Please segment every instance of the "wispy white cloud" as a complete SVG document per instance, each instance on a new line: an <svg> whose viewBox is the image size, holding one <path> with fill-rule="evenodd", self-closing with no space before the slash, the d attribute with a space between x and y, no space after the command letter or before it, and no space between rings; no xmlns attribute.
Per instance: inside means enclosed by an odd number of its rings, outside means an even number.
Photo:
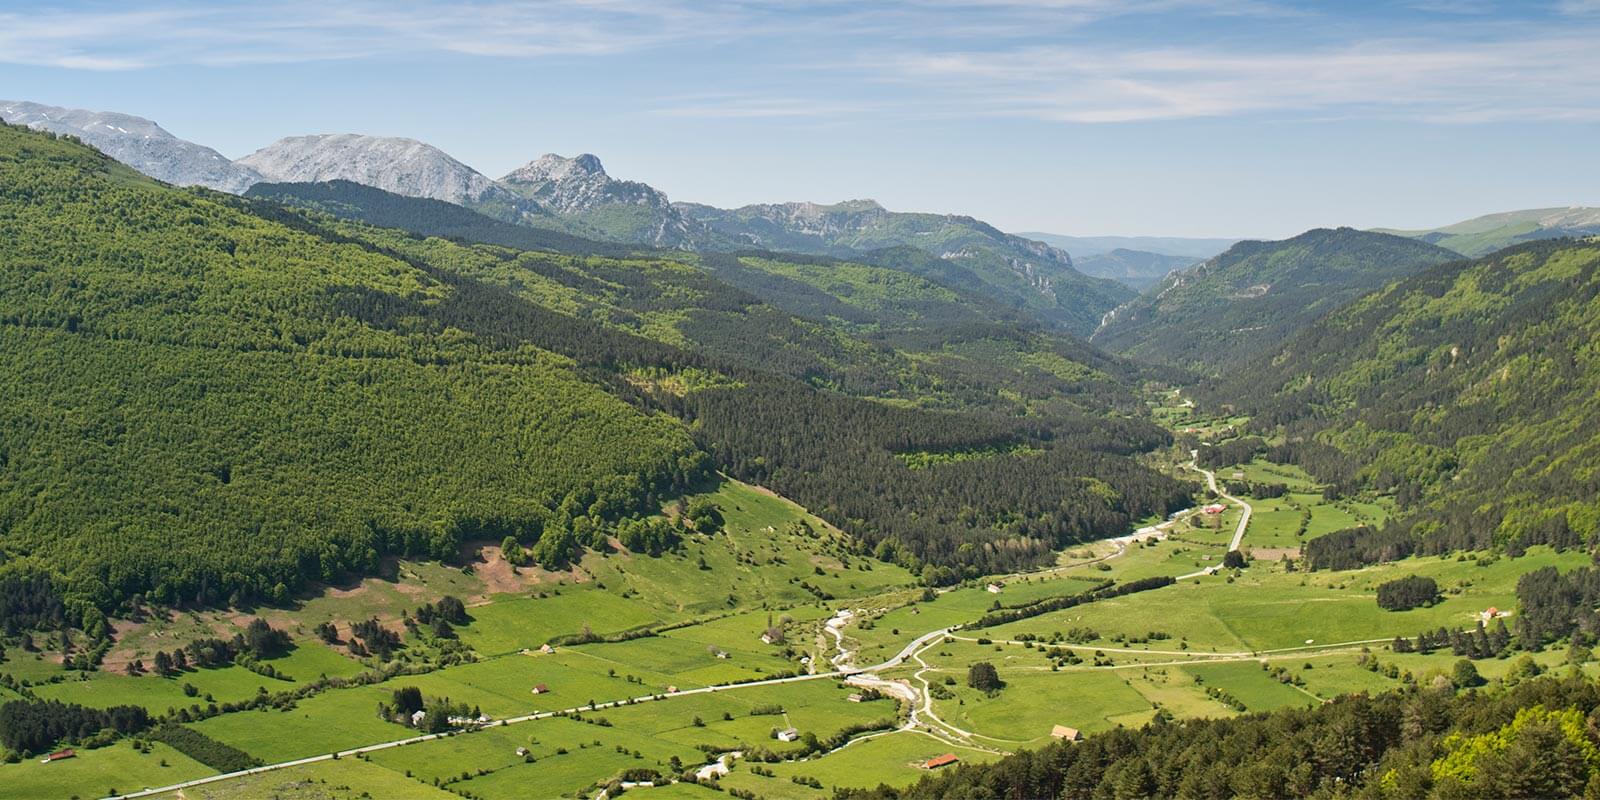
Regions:
<svg viewBox="0 0 1600 800"><path fill-rule="evenodd" d="M98 10L37 8L24 12L0 13L0 62L88 69L126 69L183 64L211 66L312 61L445 52L489 56L605 55L691 38L704 39L718 31L732 30L740 18L728 8L700 7L684 1L568 0L385 3L365 0L349 3L295 1L286 3L173 3L140 10Z"/></svg>
<svg viewBox="0 0 1600 800"><path fill-rule="evenodd" d="M1030 118L1076 123L1103 123L1268 114L1311 116L1389 115L1457 122L1509 119L1600 120L1600 48L1594 48L1600 0L1552 0L1543 26L1482 18L1486 0L1415 0L1410 6L1472 19L1428 28L1412 38L1378 38L1395 27L1270 0L693 0L430 0L326 2L310 0L264 3L157 0L139 5L43 6L0 14L0 62L91 70L126 70L169 65L239 65L385 57L422 58L443 53L490 57L611 56L668 47L691 63L724 47L765 48L771 57L756 57L725 76L728 91L659 98L653 115L731 119L832 118L869 114ZM1125 21L1138 14L1171 27L1173 19L1227 22L1227 40L1168 35L1158 47ZM1271 32L1254 35L1256 22Z"/></svg>
<svg viewBox="0 0 1600 800"><path fill-rule="evenodd" d="M778 118L801 119L839 118L870 111L877 107L870 104L809 99L787 96L776 96L739 93L702 93L661 99L660 105L646 112L655 116L718 119L765 119Z"/></svg>
<svg viewBox="0 0 1600 800"><path fill-rule="evenodd" d="M1109 18L1172 12L1228 16L1280 14L1283 10L1268 0L877 0L867 3L839 0L433 0L325 2L294 0L267 2L156 0L137 7L84 5L44 1L24 11L0 12L0 62L89 69L129 69L180 64L217 65L276 63L445 52L487 56L605 55L682 42L709 44L764 38L823 37L818 43L955 39L994 40L1066 31Z"/></svg>
<svg viewBox="0 0 1600 800"><path fill-rule="evenodd" d="M1518 119L1600 120L1600 54L1589 31L1537 37L1455 44L1414 40L1380 41L1296 51L1210 47L1127 49L1098 46L1036 46L1004 51L915 53L874 59L862 65L886 80L920 88L969 114L1022 117L1082 123L1103 123L1229 116L1271 112L1359 115L1403 115L1408 118L1452 122Z"/></svg>

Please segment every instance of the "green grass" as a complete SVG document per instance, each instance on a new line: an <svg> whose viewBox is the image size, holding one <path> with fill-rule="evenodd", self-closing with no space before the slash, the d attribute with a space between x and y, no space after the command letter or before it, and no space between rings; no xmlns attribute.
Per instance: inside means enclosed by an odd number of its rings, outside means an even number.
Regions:
<svg viewBox="0 0 1600 800"><path fill-rule="evenodd" d="M957 675L957 685L946 687L956 694L956 699L935 701L935 709L940 718L956 726L1002 742L1037 744L1047 741L1053 725L1065 725L1089 732L1106 730L1117 726L1114 717L1152 710L1150 701L1128 684L1128 677L1114 670L1069 670L1060 672L1007 670L997 667L1007 685L993 699L965 686L965 674Z"/></svg>
<svg viewBox="0 0 1600 800"><path fill-rule="evenodd" d="M1203 682L1205 687L1215 687L1225 691L1235 697L1251 711L1260 711L1287 706L1304 706L1314 704L1316 699L1294 687L1281 683L1254 661L1188 665L1184 670Z"/></svg>
<svg viewBox="0 0 1600 800"><path fill-rule="evenodd" d="M1484 567L1471 560L1416 558L1350 572L1285 573L1276 565L1259 563L1244 571L1235 583L1226 583L1221 576L1184 581L1170 587L1114 599L1001 626L985 633L993 638L1013 638L1024 632L1044 636L1078 626L1094 628L1106 639L1118 633L1137 636L1155 628L1172 634L1175 639L1155 649L1170 649L1183 638L1197 651L1265 650L1305 646L1308 639L1318 644L1411 636L1424 629L1472 626L1477 613L1488 607L1515 608L1515 580L1525 572L1550 564L1567 569L1587 561L1581 552L1554 553L1547 548L1535 548L1520 559L1501 558ZM1446 598L1435 606L1400 612L1387 612L1376 606L1375 593L1378 585L1410 573L1435 577Z"/></svg>
<svg viewBox="0 0 1600 800"><path fill-rule="evenodd" d="M763 765L775 773L775 777L758 776L750 771L750 764L737 761L729 775L720 780L721 785L755 792L757 796L769 798L814 798L831 796L835 787L869 788L882 784L905 787L929 773L919 765L932 757L953 752L967 763L982 763L998 758L995 754L979 750L954 746L920 732L897 732L854 742L838 751L802 762ZM825 785L822 791L794 783L790 778L795 775L814 777ZM653 794L639 796L654 798Z"/></svg>
<svg viewBox="0 0 1600 800"><path fill-rule="evenodd" d="M181 792L158 796L164 800L279 800L292 797L298 800L366 800L373 797L388 800L453 800L458 796L412 779L379 765L361 759L341 759L287 768L257 775L247 776L186 789Z"/></svg>
<svg viewBox="0 0 1600 800"><path fill-rule="evenodd" d="M525 648L535 649L558 635L580 633L586 625L597 634L614 633L643 625L663 622L662 617L642 603L622 598L617 593L585 584L558 588L561 594L543 598L527 597L504 600L471 609L472 623L458 629L459 638L481 654L490 655L513 653Z"/></svg>
<svg viewBox="0 0 1600 800"><path fill-rule="evenodd" d="M389 699L387 693L372 687L360 687L325 693L300 701L294 709L238 712L211 718L192 725L197 730L269 763L317 755L369 744L405 738L415 733L413 729L379 719L376 714L378 703Z"/></svg>
<svg viewBox="0 0 1600 800"><path fill-rule="evenodd" d="M54 699L96 707L106 707L125 704L142 706L156 713L165 712L168 708L185 707L198 703L203 706L210 702L204 698L209 694L219 703L247 700L256 695L259 687L266 687L270 693L293 689L296 683L263 677L238 665L223 668L191 670L169 678L148 674L137 677L103 672L91 673L70 673L73 677L62 682L35 687L35 691L41 698ZM186 682L193 685L200 691L196 697L187 697L181 688Z"/></svg>
<svg viewBox="0 0 1600 800"><path fill-rule="evenodd" d="M167 745L155 742L149 754L136 751L129 742L123 741L109 747L92 750L78 749L76 758L45 764L34 758L0 766L0 795L19 798L101 797L116 792L128 792L150 787L164 786L213 774L214 770L191 759Z"/></svg>

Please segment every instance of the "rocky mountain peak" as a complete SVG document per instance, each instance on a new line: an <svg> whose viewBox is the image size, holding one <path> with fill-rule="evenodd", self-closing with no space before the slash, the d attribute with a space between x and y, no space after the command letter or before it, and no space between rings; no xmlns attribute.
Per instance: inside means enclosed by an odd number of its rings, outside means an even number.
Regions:
<svg viewBox="0 0 1600 800"><path fill-rule="evenodd" d="M490 179L435 147L411 138L342 134L285 137L238 161L274 182L315 182L347 180L403 195L463 203L505 198L510 195Z"/></svg>
<svg viewBox="0 0 1600 800"><path fill-rule="evenodd" d="M66 108L22 101L0 101L0 119L8 123L74 136L121 162L153 178L176 185L197 185L233 193L240 193L263 178L252 169L237 165L213 149L176 137L151 120L126 114Z"/></svg>

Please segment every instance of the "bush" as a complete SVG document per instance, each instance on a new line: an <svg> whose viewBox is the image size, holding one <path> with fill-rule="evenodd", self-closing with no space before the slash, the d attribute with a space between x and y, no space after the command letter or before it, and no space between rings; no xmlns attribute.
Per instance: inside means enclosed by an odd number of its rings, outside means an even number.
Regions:
<svg viewBox="0 0 1600 800"><path fill-rule="evenodd" d="M985 692L996 692L1004 687L1004 683L1000 679L994 666L987 662L975 662L969 668L967 682L970 687Z"/></svg>

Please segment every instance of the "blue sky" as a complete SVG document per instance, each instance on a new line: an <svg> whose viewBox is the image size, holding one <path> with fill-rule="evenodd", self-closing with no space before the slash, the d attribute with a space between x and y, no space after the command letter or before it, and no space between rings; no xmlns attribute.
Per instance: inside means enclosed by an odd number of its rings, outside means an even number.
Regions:
<svg viewBox="0 0 1600 800"><path fill-rule="evenodd" d="M284 135L343 132L409 136L433 143L494 178L543 153L595 152L613 175L647 181L677 199L716 204L871 197L894 209L967 213L1009 229L1079 234L1282 236L1325 225L1425 227L1510 208L1600 204L1600 0L1425 0L1385 3L1266 0L896 0L841 2L644 0L260 2L0 2L0 97L153 117L170 131L238 158Z"/></svg>

